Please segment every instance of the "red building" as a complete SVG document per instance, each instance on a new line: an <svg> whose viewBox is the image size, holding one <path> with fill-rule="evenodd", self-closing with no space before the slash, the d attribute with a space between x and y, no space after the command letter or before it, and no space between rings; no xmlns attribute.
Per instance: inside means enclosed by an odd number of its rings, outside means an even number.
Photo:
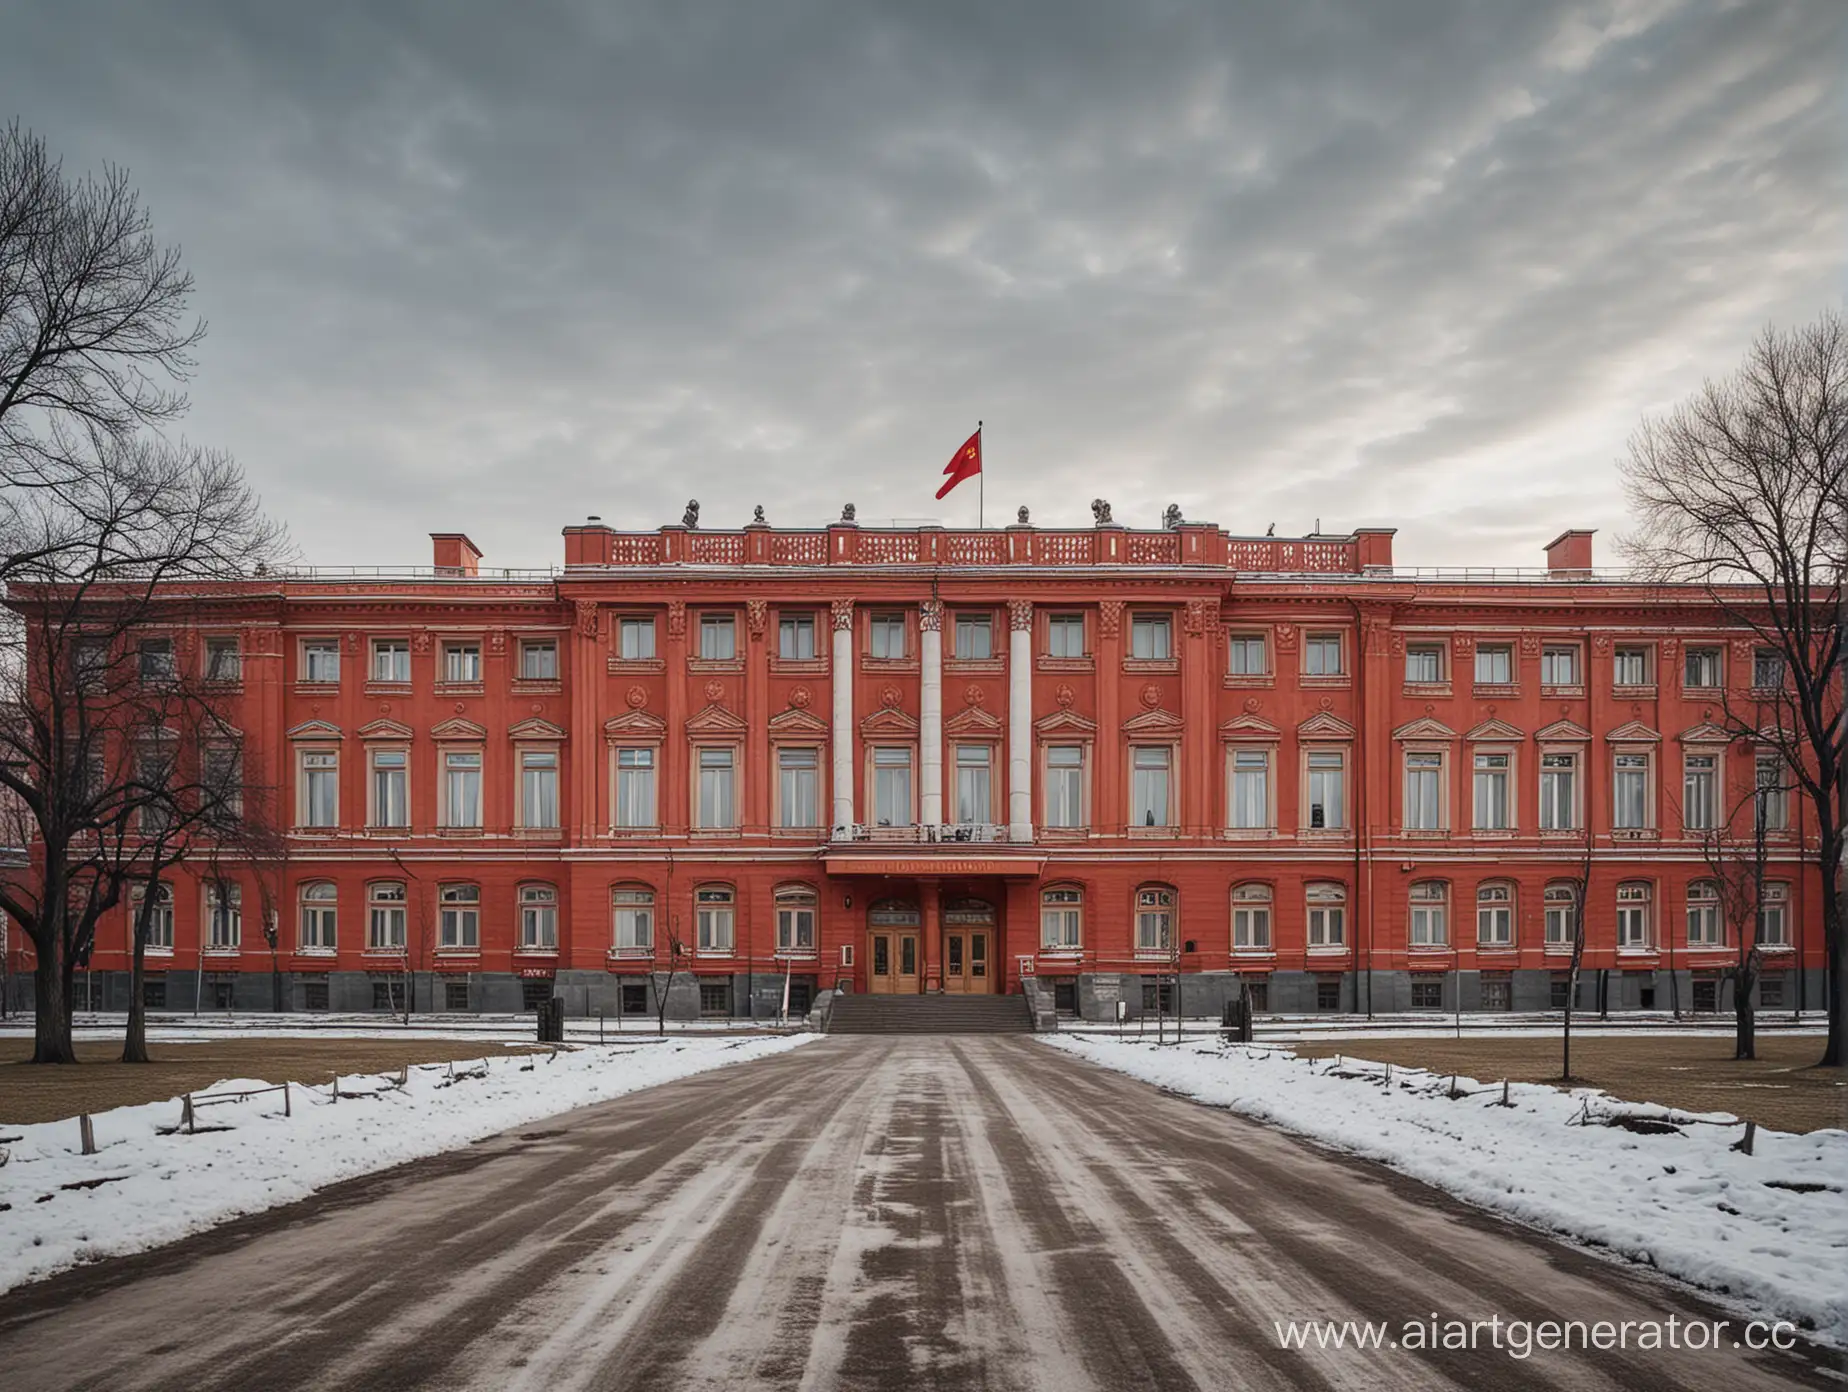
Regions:
<svg viewBox="0 0 1848 1392"><path fill-rule="evenodd" d="M1427 572L1393 567L1390 530L1290 539L1236 537L1208 524L1047 531L1022 523L1002 530L884 529L844 521L818 530L567 527L562 571L490 572L466 536L437 534L433 569L394 576L307 574L222 586L196 628L173 636L177 662L214 664L251 767L274 769L294 826L283 867L188 867L160 916L147 990L154 1005L268 1008L275 964L291 1009L389 1009L410 985L415 1010L503 1010L557 992L572 1012L651 1014L664 981L672 1016L769 1014L789 984L798 1009L819 990L1014 992L1031 977L1065 1008L1096 1019L1143 1012L1174 973L1187 1013L1217 1013L1242 977L1269 1011L1533 1008L1562 1004L1579 878L1590 846L1582 1007L1727 1009L1728 928L1709 894L1701 829L1767 788L1766 1007L1819 1004L1824 946L1805 806L1764 750L1729 740L1716 723L1723 691L1738 705L1779 671L1700 597L1595 578L1589 532L1566 532L1537 571ZM101 934L88 979L97 1005L126 1004L127 908Z"/></svg>

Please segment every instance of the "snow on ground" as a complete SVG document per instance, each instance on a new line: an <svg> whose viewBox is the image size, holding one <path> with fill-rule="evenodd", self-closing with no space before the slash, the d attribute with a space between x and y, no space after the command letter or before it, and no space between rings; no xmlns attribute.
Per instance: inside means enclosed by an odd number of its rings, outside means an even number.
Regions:
<svg viewBox="0 0 1848 1392"><path fill-rule="evenodd" d="M1509 1108L1500 1107L1501 1086L1458 1078L1454 1100L1449 1076L1395 1068L1388 1087L1383 1066L1369 1062L1303 1059L1281 1050L1191 1040L1179 1046L1069 1035L1044 1035L1041 1042L1203 1102L1247 1115L1388 1166L1485 1208L1648 1265L1717 1294L1758 1316L1794 1319L1831 1343L1848 1346L1848 1131L1829 1130L1800 1135L1758 1129L1751 1157L1729 1149L1743 1134L1730 1118L1617 1101L1594 1089L1563 1090L1539 1084L1512 1084ZM1596 1122L1611 1115L1686 1120L1679 1133L1645 1134Z"/></svg>
<svg viewBox="0 0 1848 1392"><path fill-rule="evenodd" d="M496 1053L478 1064L446 1064L412 1066L401 1089L394 1074L344 1077L337 1101L328 1086L290 1088L290 1116L278 1090L196 1110L197 1126L231 1128L179 1134L180 1099L112 1110L93 1116L97 1155L82 1155L77 1120L0 1128L0 1290L91 1260L143 1250L236 1217L300 1199L329 1184L455 1148L501 1131L689 1075L786 1051L820 1036L694 1039L516 1056ZM260 1082L232 1080L216 1084L207 1094L270 1086Z"/></svg>

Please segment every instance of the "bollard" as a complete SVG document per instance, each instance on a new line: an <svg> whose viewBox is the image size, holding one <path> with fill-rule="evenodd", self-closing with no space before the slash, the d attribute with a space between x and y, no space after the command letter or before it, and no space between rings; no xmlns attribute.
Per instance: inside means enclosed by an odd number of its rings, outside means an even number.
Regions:
<svg viewBox="0 0 1848 1392"><path fill-rule="evenodd" d="M85 1113L79 1116L81 1146L82 1154L89 1155L97 1153L97 1148L95 1143L92 1119L89 1114Z"/></svg>
<svg viewBox="0 0 1848 1392"><path fill-rule="evenodd" d="M331 1094L330 1100L337 1103L339 1095L338 1078L337 1072L333 1078Z"/></svg>
<svg viewBox="0 0 1848 1392"><path fill-rule="evenodd" d="M1502 1084L1502 1095L1500 1105L1504 1107L1511 1107L1509 1083L1505 1077Z"/></svg>
<svg viewBox="0 0 1848 1392"><path fill-rule="evenodd" d="M604 1035L605 1013L603 1009L599 1007L598 1014L599 1038L599 1044L601 1045L605 1042Z"/></svg>
<svg viewBox="0 0 1848 1392"><path fill-rule="evenodd" d="M286 1079L283 1085L285 1117L292 1117L290 1084Z"/></svg>
<svg viewBox="0 0 1848 1392"><path fill-rule="evenodd" d="M1392 1066L1389 1060L1385 1066L1385 1085L1390 1088L1392 1080Z"/></svg>
<svg viewBox="0 0 1848 1392"><path fill-rule="evenodd" d="M182 1100L182 1110L181 1127L188 1134L192 1134L194 1129L194 1111L192 1093L185 1093Z"/></svg>

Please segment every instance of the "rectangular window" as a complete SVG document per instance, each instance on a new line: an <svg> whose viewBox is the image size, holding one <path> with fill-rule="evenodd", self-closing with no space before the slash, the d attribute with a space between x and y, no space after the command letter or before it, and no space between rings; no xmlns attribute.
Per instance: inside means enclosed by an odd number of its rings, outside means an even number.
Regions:
<svg viewBox="0 0 1848 1392"><path fill-rule="evenodd" d="M304 887L300 909L300 946L305 951L333 951L336 947L337 908L334 885L330 882L316 882Z"/></svg>
<svg viewBox="0 0 1848 1392"><path fill-rule="evenodd" d="M644 889L616 889L613 894L613 902L615 923L614 944L617 950L624 953L640 953L652 951L653 943L652 930L654 903L653 891Z"/></svg>
<svg viewBox="0 0 1848 1392"><path fill-rule="evenodd" d="M779 780L779 825L791 828L819 827L819 751L812 747L780 748L778 756Z"/></svg>
<svg viewBox="0 0 1848 1392"><path fill-rule="evenodd" d="M899 747L881 747L874 750L874 813L876 825L884 827L912 826L912 758L910 749Z"/></svg>
<svg viewBox="0 0 1848 1392"><path fill-rule="evenodd" d="M1310 948L1335 948L1344 945L1345 915L1345 889L1333 883L1307 886L1308 915L1308 944Z"/></svg>
<svg viewBox="0 0 1848 1392"><path fill-rule="evenodd" d="M1619 754L1615 756L1614 777L1614 826L1619 829L1643 829L1649 826L1648 778L1649 774L1649 756L1645 754Z"/></svg>
<svg viewBox="0 0 1848 1392"><path fill-rule="evenodd" d="M1687 944L1691 947L1715 947L1723 944L1720 910L1717 895L1709 885L1696 885L1690 889L1687 911Z"/></svg>
<svg viewBox="0 0 1848 1392"><path fill-rule="evenodd" d="M1415 1010L1443 1010L1442 991L1443 984L1440 978L1429 979L1414 979L1411 983L1411 1008Z"/></svg>
<svg viewBox="0 0 1848 1392"><path fill-rule="evenodd" d="M736 656L734 617L729 614L707 614L701 616L699 657L704 660L733 660Z"/></svg>
<svg viewBox="0 0 1848 1392"><path fill-rule="evenodd" d="M559 755L555 749L541 750L524 750L520 753L522 826L529 829L556 829L559 825Z"/></svg>
<svg viewBox="0 0 1848 1392"><path fill-rule="evenodd" d="M1164 889L1143 889L1137 893L1137 926L1136 949L1142 954L1166 953L1172 950L1174 897L1172 892Z"/></svg>
<svg viewBox="0 0 1848 1392"><path fill-rule="evenodd" d="M520 646L520 679L529 681L542 680L556 680L559 675L557 644L555 640L524 640Z"/></svg>
<svg viewBox="0 0 1848 1392"><path fill-rule="evenodd" d="M209 682L236 683L241 679L241 657L238 639L234 636L216 636L205 639L205 676Z"/></svg>
<svg viewBox="0 0 1848 1392"><path fill-rule="evenodd" d="M1045 817L1047 826L1062 828L1077 828L1085 826L1083 804L1083 747L1076 745L1055 745L1047 748L1046 802Z"/></svg>
<svg viewBox="0 0 1848 1392"><path fill-rule="evenodd" d="M959 659L986 659L992 657L992 616L983 614L968 614L958 613L954 620L954 656Z"/></svg>
<svg viewBox="0 0 1848 1392"><path fill-rule="evenodd" d="M699 984L700 1009L702 1017L729 1017L732 1013L732 982L728 979L714 980L702 980Z"/></svg>
<svg viewBox="0 0 1848 1392"><path fill-rule="evenodd" d="M1551 1008L1562 1009L1568 1005L1570 994L1570 979L1561 977L1552 979L1549 983L1549 1003Z"/></svg>
<svg viewBox="0 0 1848 1392"><path fill-rule="evenodd" d="M1716 826L1717 800L1717 755L1686 755L1684 762L1683 818L1684 828L1691 831L1712 829Z"/></svg>
<svg viewBox="0 0 1848 1392"><path fill-rule="evenodd" d="M1042 894L1042 951L1076 951L1081 945L1082 892L1076 889L1049 889Z"/></svg>
<svg viewBox="0 0 1848 1392"><path fill-rule="evenodd" d="M209 947L215 950L234 950L239 947L241 939L241 886L235 883L214 881L207 884Z"/></svg>
<svg viewBox="0 0 1848 1392"><path fill-rule="evenodd" d="M1478 830L1505 830L1509 828L1509 785L1511 756L1504 753L1477 753L1474 757L1474 828Z"/></svg>
<svg viewBox="0 0 1848 1392"><path fill-rule="evenodd" d="M1781 831L1787 828L1788 806L1785 766L1779 755L1758 755L1755 761L1756 803L1765 831Z"/></svg>
<svg viewBox="0 0 1848 1392"><path fill-rule="evenodd" d="M1481 1007L1485 1010L1497 1010L1506 1011L1512 1009L1512 980L1506 977L1492 978L1484 976L1481 981Z"/></svg>
<svg viewBox="0 0 1848 1392"><path fill-rule="evenodd" d="M444 779L444 826L454 828L475 828L482 826L482 755L479 751L450 750L443 755Z"/></svg>
<svg viewBox="0 0 1848 1392"><path fill-rule="evenodd" d="M1271 826L1269 789L1270 751L1263 749L1238 749L1233 752L1230 805L1228 821L1232 828L1244 830L1267 829Z"/></svg>
<svg viewBox="0 0 1848 1392"><path fill-rule="evenodd" d="M1760 690L1774 690L1784 686L1784 658L1780 650L1769 648L1755 649L1753 661L1753 687Z"/></svg>
<svg viewBox="0 0 1848 1392"><path fill-rule="evenodd" d="M1567 830L1576 828L1576 756L1568 753L1546 753L1541 756L1540 787L1540 827L1544 830Z"/></svg>
<svg viewBox="0 0 1848 1392"><path fill-rule="evenodd" d="M956 822L966 825L984 824L992 820L990 751L986 745L957 745L955 749L955 774Z"/></svg>
<svg viewBox="0 0 1848 1392"><path fill-rule="evenodd" d="M444 680L448 683L479 683L482 679L482 662L480 645L473 643L445 644L444 653Z"/></svg>
<svg viewBox="0 0 1848 1392"><path fill-rule="evenodd" d="M1649 649L1641 646L1620 646L1614 652L1614 684L1618 686L1646 686L1649 682Z"/></svg>
<svg viewBox="0 0 1848 1392"><path fill-rule="evenodd" d="M1307 676L1338 676L1342 674L1342 640L1338 634L1320 634L1307 636L1304 641L1302 673Z"/></svg>
<svg viewBox="0 0 1848 1392"><path fill-rule="evenodd" d="M521 980L522 1010L527 1011L537 1011L541 1006L550 1002L554 998L555 982L551 977L533 979L525 979Z"/></svg>
<svg viewBox="0 0 1848 1392"><path fill-rule="evenodd" d="M407 752L402 749L376 749L371 752L372 788L371 825L375 827L404 827L409 825Z"/></svg>
<svg viewBox="0 0 1848 1392"><path fill-rule="evenodd" d="M614 825L623 828L648 828L656 826L655 767L655 751L649 747L620 748L616 754L617 762Z"/></svg>
<svg viewBox="0 0 1848 1392"><path fill-rule="evenodd" d="M521 923L520 943L524 950L542 952L557 951L557 910L556 891L549 885L527 885L520 889Z"/></svg>
<svg viewBox="0 0 1848 1392"><path fill-rule="evenodd" d="M142 683L163 683L173 680L176 674L173 640L167 638L142 639L138 646L138 676Z"/></svg>
<svg viewBox="0 0 1848 1392"><path fill-rule="evenodd" d="M1131 657L1136 660L1166 660L1172 658L1170 618L1165 615L1139 614L1132 617L1131 632Z"/></svg>
<svg viewBox="0 0 1848 1392"><path fill-rule="evenodd" d="M1405 796L1404 825L1407 830L1435 831L1442 828L1442 754L1433 752L1407 752L1405 756Z"/></svg>
<svg viewBox="0 0 1848 1392"><path fill-rule="evenodd" d="M480 889L473 885L448 885L440 888L439 946L445 949L476 949L479 945Z"/></svg>
<svg viewBox="0 0 1848 1392"><path fill-rule="evenodd" d="M338 642L334 640L306 640L301 647L301 670L300 679L303 683L334 684L339 681L340 653Z"/></svg>
<svg viewBox="0 0 1848 1392"><path fill-rule="evenodd" d="M244 785L242 752L238 745L227 743L215 743L204 746L201 757L201 789L205 821L221 829L237 824L242 819Z"/></svg>
<svg viewBox="0 0 1848 1392"><path fill-rule="evenodd" d="M1443 647L1438 644L1407 645L1405 677L1406 683L1439 683L1442 679Z"/></svg>
<svg viewBox="0 0 1848 1392"><path fill-rule="evenodd" d="M302 801L302 826L313 828L332 828L338 826L338 756L332 750L305 750L301 755Z"/></svg>
<svg viewBox="0 0 1848 1392"><path fill-rule="evenodd" d="M1132 825L1150 827L1171 825L1170 775L1172 751L1168 746L1138 746L1132 750Z"/></svg>
<svg viewBox="0 0 1848 1392"><path fill-rule="evenodd" d="M1448 885L1441 881L1428 881L1414 884L1411 889L1410 900L1409 942L1412 947L1442 947L1448 944L1447 910L1448 906Z"/></svg>
<svg viewBox="0 0 1848 1392"><path fill-rule="evenodd" d="M406 942L406 898L404 885L399 882L386 882L369 886L367 948L376 951L402 950Z"/></svg>
<svg viewBox="0 0 1848 1392"><path fill-rule="evenodd" d="M698 749L698 826L703 829L733 829L736 825L734 751L731 747L706 748Z"/></svg>
<svg viewBox="0 0 1848 1392"><path fill-rule="evenodd" d="M1544 922L1545 944L1549 950L1570 949L1575 940L1576 931L1575 924L1576 892L1571 886L1557 885L1546 889L1544 895Z"/></svg>
<svg viewBox="0 0 1848 1392"><path fill-rule="evenodd" d="M626 661L641 661L653 659L656 655L655 624L653 617L639 616L630 616L619 619L620 659Z"/></svg>
<svg viewBox="0 0 1848 1392"><path fill-rule="evenodd" d="M1617 905L1618 947L1628 949L1646 949L1650 944L1649 887L1645 884L1622 884L1617 887Z"/></svg>
<svg viewBox="0 0 1848 1392"><path fill-rule="evenodd" d="M79 689L85 692L94 693L105 691L108 687L111 666L110 649L108 640L95 638L80 638L74 647L72 657L74 678Z"/></svg>
<svg viewBox="0 0 1848 1392"><path fill-rule="evenodd" d="M1318 1011L1339 1011L1341 1002L1341 988L1339 979L1318 979L1316 986L1317 1007Z"/></svg>
<svg viewBox="0 0 1848 1392"><path fill-rule="evenodd" d="M1718 648L1708 647L1698 648L1690 647L1685 652L1684 686L1691 689L1717 689L1721 684L1721 652Z"/></svg>
<svg viewBox="0 0 1848 1392"><path fill-rule="evenodd" d="M445 980L444 985L444 1005L446 1012L466 1011L470 1008L469 993L469 984L467 980Z"/></svg>
<svg viewBox="0 0 1848 1392"><path fill-rule="evenodd" d="M732 891L728 889L700 889L696 894L697 950L703 953L720 953L732 951L734 946L734 912Z"/></svg>
<svg viewBox="0 0 1848 1392"><path fill-rule="evenodd" d="M1779 881L1764 884L1763 896L1758 915L1758 942L1761 947L1772 948L1788 947L1790 941L1787 917L1789 894L1789 886Z"/></svg>
<svg viewBox="0 0 1848 1392"><path fill-rule="evenodd" d="M648 985L644 982L625 982L621 984L619 1007L623 1015L641 1016L649 1013L648 998Z"/></svg>
<svg viewBox="0 0 1848 1392"><path fill-rule="evenodd" d="M1048 621L1048 657L1077 659L1086 656L1084 617L1080 614L1052 614Z"/></svg>
<svg viewBox="0 0 1848 1392"><path fill-rule="evenodd" d="M1265 886L1242 886L1233 891L1233 945L1235 950L1258 952L1268 952L1272 949L1271 926L1271 891Z"/></svg>
<svg viewBox="0 0 1848 1392"><path fill-rule="evenodd" d="M886 660L900 660L906 656L906 619L902 613L875 613L870 619L870 656L875 659Z"/></svg>
<svg viewBox="0 0 1848 1392"><path fill-rule="evenodd" d="M1489 885L1478 891L1478 946L1492 948L1507 948L1513 946L1512 890L1504 885Z"/></svg>
<svg viewBox="0 0 1848 1392"><path fill-rule="evenodd" d="M1482 644L1477 647L1475 659L1475 683L1480 684L1510 684L1514 681L1512 647L1506 644Z"/></svg>
<svg viewBox="0 0 1848 1392"><path fill-rule="evenodd" d="M1311 829L1339 829L1345 825L1344 777L1344 756L1340 751L1312 750L1307 757L1308 781L1308 824Z"/></svg>
<svg viewBox="0 0 1848 1392"><path fill-rule="evenodd" d="M1264 637L1259 634L1232 634L1228 640L1228 672L1235 676L1263 676L1269 673L1267 645Z"/></svg>
<svg viewBox="0 0 1848 1392"><path fill-rule="evenodd" d="M1765 976L1760 978L1758 985L1760 1007L1767 1009L1781 1008L1785 1005L1784 980L1780 977Z"/></svg>
<svg viewBox="0 0 1848 1392"><path fill-rule="evenodd" d="M380 683L409 683L411 679L411 655L408 641L400 639L374 640L372 647L372 663L371 680Z"/></svg>
<svg viewBox="0 0 1848 1392"><path fill-rule="evenodd" d="M154 903L146 928L146 949L157 952L171 952L174 944L174 913L172 887L163 883L157 889ZM145 896L145 889L136 889L132 897L131 910L137 923Z"/></svg>
<svg viewBox="0 0 1848 1392"><path fill-rule="evenodd" d="M779 617L778 634L780 659L788 661L808 661L816 658L816 622L813 614L784 614Z"/></svg>
<svg viewBox="0 0 1848 1392"><path fill-rule="evenodd" d="M1542 651L1541 674L1542 684L1548 686L1574 686L1579 684L1578 671L1579 649L1572 646L1548 646Z"/></svg>
<svg viewBox="0 0 1848 1392"><path fill-rule="evenodd" d="M815 947L815 895L804 891L778 894L776 907L777 927L777 952L783 954L813 954Z"/></svg>

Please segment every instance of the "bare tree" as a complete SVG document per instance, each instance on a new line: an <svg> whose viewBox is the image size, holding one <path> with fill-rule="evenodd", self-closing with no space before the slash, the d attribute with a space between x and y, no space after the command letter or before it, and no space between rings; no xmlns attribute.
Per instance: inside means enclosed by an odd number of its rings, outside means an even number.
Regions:
<svg viewBox="0 0 1848 1392"><path fill-rule="evenodd" d="M661 1036L665 1036L665 1017L672 985L688 954L679 933L677 915L666 933L669 949L669 960L667 973L653 973L656 987L657 1031Z"/></svg>
<svg viewBox="0 0 1848 1392"><path fill-rule="evenodd" d="M1645 421L1632 438L1622 469L1638 528L1623 544L1647 580L1703 584L1711 601L1754 645L1747 672L1732 672L1722 706L1727 733L1773 751L1810 803L1818 831L1817 872L1822 893L1828 966L1826 1066L1848 1061L1848 915L1842 900L1844 717L1844 619L1848 574L1848 326L1833 310L1800 330L1761 332L1735 374L1712 382L1667 415Z"/></svg>
<svg viewBox="0 0 1848 1392"><path fill-rule="evenodd" d="M1575 1009L1585 943L1585 917L1590 891L1594 840L1589 817L1586 817L1582 850L1578 874L1572 882L1573 898L1571 906L1571 953L1563 1018L1561 1081L1568 1084L1574 1081L1571 1068L1571 1034L1573 1013Z"/></svg>
<svg viewBox="0 0 1848 1392"><path fill-rule="evenodd" d="M1728 943L1732 945L1735 959L1726 972L1733 988L1735 1023L1735 1060L1755 1059L1755 1010L1752 998L1763 964L1762 924L1765 904L1766 828L1767 789L1756 787L1702 838L1702 851ZM1741 835L1737 825L1742 820L1750 822L1750 829Z"/></svg>

